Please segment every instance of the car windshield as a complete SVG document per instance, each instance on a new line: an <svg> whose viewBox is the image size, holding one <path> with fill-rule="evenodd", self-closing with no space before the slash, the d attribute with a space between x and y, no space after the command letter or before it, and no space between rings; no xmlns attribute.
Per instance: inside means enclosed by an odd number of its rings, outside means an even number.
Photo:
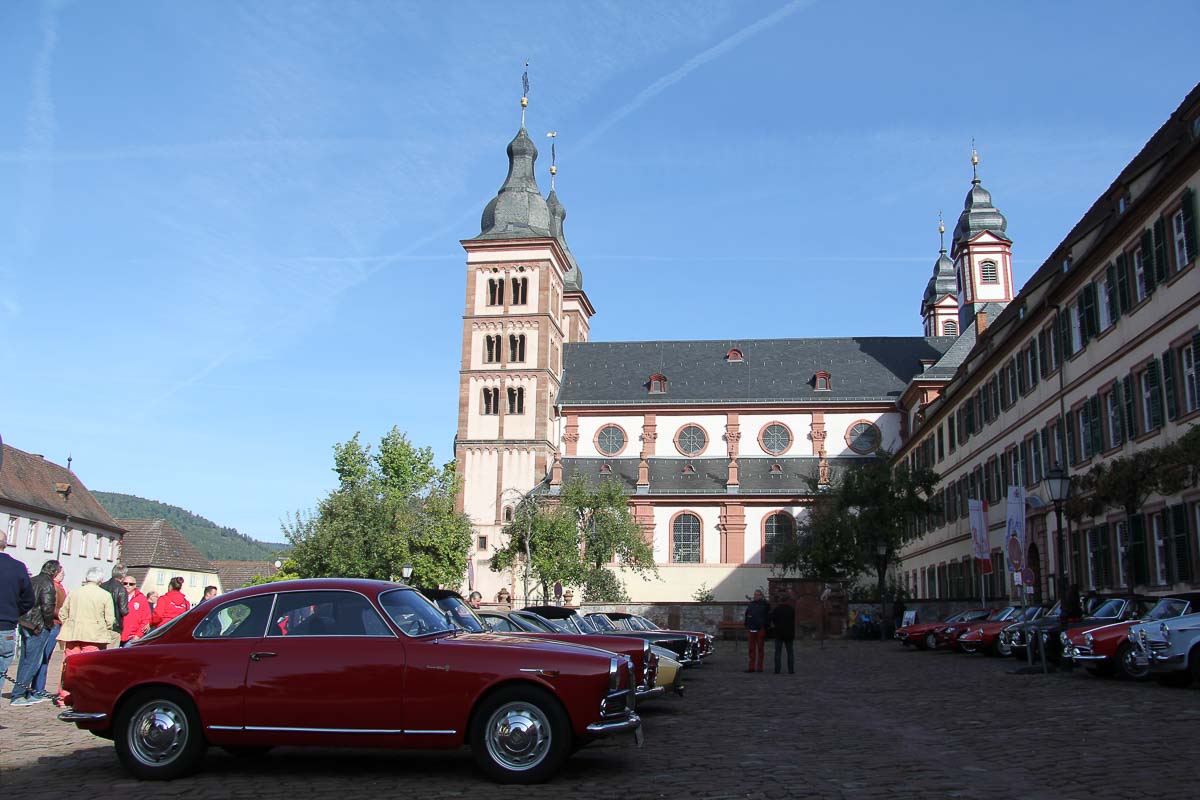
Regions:
<svg viewBox="0 0 1200 800"><path fill-rule="evenodd" d="M458 597L452 596L447 596L434 601L440 610L450 613L455 625L468 632L477 633L487 632L488 628L468 605Z"/></svg>
<svg viewBox="0 0 1200 800"><path fill-rule="evenodd" d="M1007 607L995 610L986 618L990 621L1002 621L1011 618L1019 609L1015 607Z"/></svg>
<svg viewBox="0 0 1200 800"><path fill-rule="evenodd" d="M541 616L533 612L517 612L513 614L519 619L539 628L544 632L561 633L573 634L575 631L556 620L552 620Z"/></svg>
<svg viewBox="0 0 1200 800"><path fill-rule="evenodd" d="M618 628L608 617L601 614L593 614L586 617L587 621L597 630L603 632L616 631Z"/></svg>
<svg viewBox="0 0 1200 800"><path fill-rule="evenodd" d="M577 614L573 614L561 621L566 625L576 628L578 632L584 634L601 632L597 626L593 625L591 621Z"/></svg>
<svg viewBox="0 0 1200 800"><path fill-rule="evenodd" d="M131 645L136 644L145 644L159 638L190 614L185 613L173 618L167 622L160 625L152 630L146 635L130 643Z"/></svg>
<svg viewBox="0 0 1200 800"><path fill-rule="evenodd" d="M444 612L415 590L408 588L388 590L379 596L379 602L385 612L397 627L407 636L419 636L432 633L447 632L454 630L447 621Z"/></svg>
<svg viewBox="0 0 1200 800"><path fill-rule="evenodd" d="M1027 621L1037 619L1043 607L1037 606L1031 606L1033 607L1026 608L1023 613L1018 619L1022 621Z"/></svg>
<svg viewBox="0 0 1200 800"><path fill-rule="evenodd" d="M1188 605L1186 601L1173 598L1162 598L1156 605L1146 616L1145 619L1150 620L1159 620L1171 618L1182 615L1186 612Z"/></svg>
<svg viewBox="0 0 1200 800"><path fill-rule="evenodd" d="M1119 616L1125 604L1124 600L1114 598L1106 601L1092 612L1090 616L1101 618L1114 618Z"/></svg>
<svg viewBox="0 0 1200 800"><path fill-rule="evenodd" d="M987 609L978 609L962 613L961 619L953 620L951 621L962 622L977 621L987 619L990 613Z"/></svg>
<svg viewBox="0 0 1200 800"><path fill-rule="evenodd" d="M658 631L662 629L653 622L647 618L638 616L639 617L631 617L631 621L635 623L641 630L648 631Z"/></svg>

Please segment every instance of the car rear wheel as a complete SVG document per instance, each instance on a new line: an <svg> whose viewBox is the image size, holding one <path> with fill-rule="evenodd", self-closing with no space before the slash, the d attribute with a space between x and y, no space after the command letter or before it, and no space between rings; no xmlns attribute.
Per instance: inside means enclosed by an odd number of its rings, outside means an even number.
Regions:
<svg viewBox="0 0 1200 800"><path fill-rule="evenodd" d="M933 650L937 648L937 640L936 636L933 632L929 632L924 638L925 649Z"/></svg>
<svg viewBox="0 0 1200 800"><path fill-rule="evenodd" d="M1115 667L1121 677L1130 680L1144 680L1150 675L1149 665L1143 666L1137 664L1131 645L1127 642L1120 645L1115 655Z"/></svg>
<svg viewBox="0 0 1200 800"><path fill-rule="evenodd" d="M543 782L557 772L571 752L573 736L567 715L555 697L540 688L512 686L499 690L485 700L475 715L470 741L473 756L481 770L496 782L529 784Z"/></svg>
<svg viewBox="0 0 1200 800"><path fill-rule="evenodd" d="M207 747L198 715L190 698L178 690L166 686L139 691L122 704L116 718L114 742L119 759L130 773L142 780L168 780L186 775L197 767Z"/></svg>

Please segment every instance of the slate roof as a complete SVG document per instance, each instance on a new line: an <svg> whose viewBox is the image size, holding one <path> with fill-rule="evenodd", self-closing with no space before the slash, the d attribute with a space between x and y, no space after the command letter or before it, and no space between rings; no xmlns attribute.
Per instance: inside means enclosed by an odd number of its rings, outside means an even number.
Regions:
<svg viewBox="0 0 1200 800"><path fill-rule="evenodd" d="M897 401L911 379L922 372L922 360L937 361L954 342L954 337L858 337L795 339L568 343L564 348L564 376L557 403L566 406L611 405L617 404L664 405L704 403L731 403ZM663 395L648 392L648 379L657 372L667 376L669 389ZM821 369L831 374L831 391L817 391L812 378ZM738 349L744 358L740 363L725 360L729 350Z"/></svg>
<svg viewBox="0 0 1200 800"><path fill-rule="evenodd" d="M118 521L126 530L122 547L122 560L131 574L141 581L151 569L178 570L215 573L216 569L199 551L186 540L180 532L163 519L122 519Z"/></svg>
<svg viewBox="0 0 1200 800"><path fill-rule="evenodd" d="M245 586L256 576L269 577L278 571L272 561L213 561L212 563L219 577L222 590L227 591Z"/></svg>
<svg viewBox="0 0 1200 800"><path fill-rule="evenodd" d="M564 278L564 289L568 292L583 292L583 278L582 273L569 247L566 242L563 227L567 213L564 207L559 200L555 189L552 188L547 198L547 204L550 214L550 233L559 243L566 257L568 264L568 268Z"/></svg>
<svg viewBox="0 0 1200 800"><path fill-rule="evenodd" d="M921 313L925 314L929 307L942 297L957 294L957 283L955 267L943 248L934 266L933 273L926 287L921 306Z"/></svg>
<svg viewBox="0 0 1200 800"><path fill-rule="evenodd" d="M994 205L990 194L980 183L979 179L975 177L964 201L964 209L961 213L953 234L953 251L956 256L961 246L983 231L988 231L1005 241L1011 241L1005 234L1007 223L1006 219Z"/></svg>
<svg viewBox="0 0 1200 800"><path fill-rule="evenodd" d="M69 514L72 521L120 533L124 530L93 496L74 472L39 456L3 444L3 463L0 467L0 503L6 502L58 518ZM60 483L63 487L70 486L65 498L58 490Z"/></svg>
<svg viewBox="0 0 1200 800"><path fill-rule="evenodd" d="M485 207L481 220L481 233L475 238L481 240L500 239L546 238L550 236L550 210L536 183L534 168L537 156L537 149L523 125L507 148L509 167L506 179L496 196Z"/></svg>
<svg viewBox="0 0 1200 800"><path fill-rule="evenodd" d="M649 458L649 495L708 494L727 494L728 458ZM811 494L810 479L815 479L818 473L818 457L759 458L739 458L739 485L737 494L778 495L794 496ZM628 493L636 493L639 458L564 458L562 462L564 483L579 475L592 484L607 480L617 480ZM831 480L836 480L849 466L863 462L862 458L830 458ZM690 465L695 473L684 473L684 465ZM772 467L777 464L781 467L779 473L772 473ZM611 473L601 472L604 466L611 468Z"/></svg>

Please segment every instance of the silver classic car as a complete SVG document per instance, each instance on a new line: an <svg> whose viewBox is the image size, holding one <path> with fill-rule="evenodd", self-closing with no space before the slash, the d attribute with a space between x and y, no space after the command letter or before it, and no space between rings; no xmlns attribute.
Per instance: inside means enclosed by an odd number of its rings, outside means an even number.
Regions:
<svg viewBox="0 0 1200 800"><path fill-rule="evenodd" d="M1153 676L1162 683L1185 686L1194 681L1200 681L1200 612L1159 621L1151 621L1135 625L1131 629L1128 636L1134 650L1134 656L1138 663L1149 667Z"/></svg>

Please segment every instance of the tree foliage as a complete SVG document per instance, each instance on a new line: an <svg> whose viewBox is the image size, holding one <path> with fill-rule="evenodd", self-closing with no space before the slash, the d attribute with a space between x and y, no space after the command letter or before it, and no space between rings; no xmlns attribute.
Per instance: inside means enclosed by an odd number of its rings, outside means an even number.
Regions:
<svg viewBox="0 0 1200 800"><path fill-rule="evenodd" d="M652 549L629 510L628 501L619 483L609 480L594 487L578 476L563 486L558 497L527 496L515 507L512 521L505 526L506 542L492 557L491 567L495 572L514 568L525 583L525 597L530 597L530 584L540 587L543 598L548 597L550 586L556 582L581 588L584 600L592 602L618 602L627 597L624 587L612 566L614 559L623 567L639 575L657 575Z"/></svg>
<svg viewBox="0 0 1200 800"><path fill-rule="evenodd" d="M1136 515L1150 496L1156 493L1169 495L1200 482L1200 426L1192 426L1185 435L1168 445L1145 448L1100 463L1072 480L1072 493L1066 505L1067 512L1076 522L1086 516L1097 517L1109 509L1122 510L1128 518Z"/></svg>
<svg viewBox="0 0 1200 800"><path fill-rule="evenodd" d="M295 565L297 575L304 577L338 576L392 580L406 563L414 567L412 582L424 585L459 585L465 572L467 555L472 539L472 529L467 515L455 511L456 476L453 461L437 469L431 449L412 446L406 435L394 427L381 439L377 453L360 443L358 433L349 441L334 445L334 468L340 485L319 502L315 513L296 513L294 519L282 528L293 548L289 561Z"/></svg>
<svg viewBox="0 0 1200 800"><path fill-rule="evenodd" d="M779 549L778 563L785 574L791 572L818 579L852 579L871 571L875 571L882 594L888 566L902 547L916 536L915 520L934 511L934 490L940 477L928 468L909 469L905 463L893 464L890 453L881 451L877 456L845 471L828 491L820 492L806 519L801 522L796 540L785 544Z"/></svg>

